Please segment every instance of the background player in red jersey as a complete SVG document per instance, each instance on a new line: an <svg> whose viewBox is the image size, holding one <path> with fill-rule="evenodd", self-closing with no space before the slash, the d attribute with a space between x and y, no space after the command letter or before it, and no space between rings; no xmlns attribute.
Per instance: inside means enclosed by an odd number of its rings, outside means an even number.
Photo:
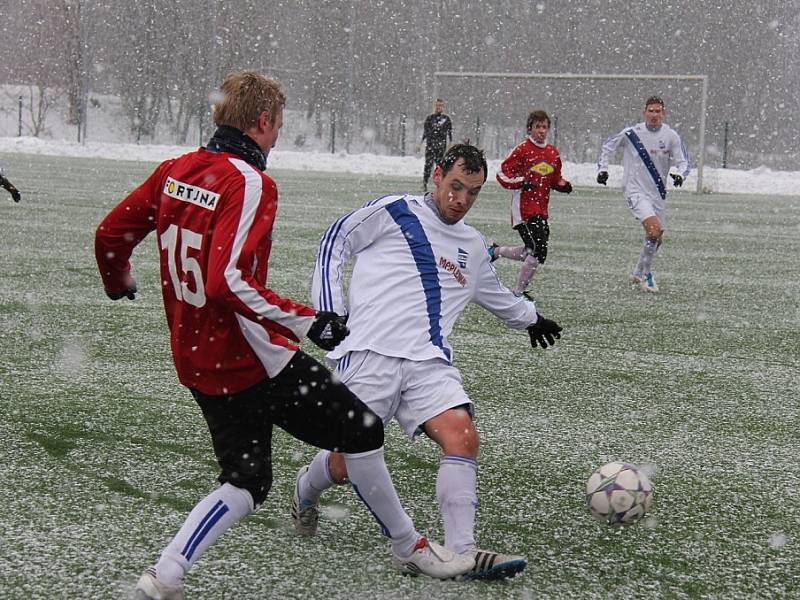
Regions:
<svg viewBox="0 0 800 600"><path fill-rule="evenodd" d="M550 189L568 194L572 192L572 185L562 177L559 150L546 142L551 123L548 114L542 110L530 111L526 124L528 136L523 142L516 146L502 163L495 177L502 187L512 190L511 211L512 225L523 240L523 246L500 246L493 244L489 251L493 261L501 256L523 262L513 292L520 295L525 291L539 265L545 262L549 237L548 210Z"/></svg>
<svg viewBox="0 0 800 600"><path fill-rule="evenodd" d="M277 82L250 71L228 75L221 87L221 98L213 108L217 129L206 147L160 164L151 176L107 215L97 229L95 254L107 295L113 300L125 297L134 300L137 290L129 260L134 248L154 229L159 246L162 289L174 361L180 382L189 388L208 425L217 462L221 468L220 486L196 504L155 565L143 574L136 587L137 599L172 600L184 598L183 578L197 559L227 530L265 501L272 483L272 428L275 424L297 438L321 448L344 452L350 479L391 540L395 556L415 565L418 572L446 579L471 569L472 563L421 537L400 504L383 459L383 430L382 421L324 367L296 346L305 335L325 350L332 350L348 333L344 318L332 312L323 312L282 297L267 287L267 275L278 196L274 181L261 171L282 127L285 98Z"/></svg>

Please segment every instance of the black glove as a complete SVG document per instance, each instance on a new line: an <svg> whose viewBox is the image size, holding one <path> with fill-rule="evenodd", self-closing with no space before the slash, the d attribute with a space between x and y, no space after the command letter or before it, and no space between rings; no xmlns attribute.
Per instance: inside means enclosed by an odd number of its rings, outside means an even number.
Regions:
<svg viewBox="0 0 800 600"><path fill-rule="evenodd" d="M306 336L319 347L326 351L332 350L349 334L349 330L346 325L347 316L341 316L333 312L321 311L317 313L316 318Z"/></svg>
<svg viewBox="0 0 800 600"><path fill-rule="evenodd" d="M569 194L573 191L573 187L569 181L564 181L566 182L562 185L557 185L552 188L561 193Z"/></svg>
<svg viewBox="0 0 800 600"><path fill-rule="evenodd" d="M532 348L536 348L539 344L544 350L548 345L553 346L556 339L560 339L560 333L563 329L557 323L542 316L541 314L537 313L537 322L527 328L531 341Z"/></svg>
<svg viewBox="0 0 800 600"><path fill-rule="evenodd" d="M115 301L120 299L126 297L130 300L135 300L135 296L138 291L135 281L127 289L122 292L112 292L106 289L105 292L110 299Z"/></svg>
<svg viewBox="0 0 800 600"><path fill-rule="evenodd" d="M534 190L537 186L535 183L531 182L532 181L525 180L521 186L521 190L527 192Z"/></svg>
<svg viewBox="0 0 800 600"><path fill-rule="evenodd" d="M607 171L600 171L597 175L597 179L596 179L598 184L606 185L608 180L609 175Z"/></svg>
<svg viewBox="0 0 800 600"><path fill-rule="evenodd" d="M680 174L676 174L670 173L670 177L673 179L673 183L674 187L681 187L683 183L683 178Z"/></svg>

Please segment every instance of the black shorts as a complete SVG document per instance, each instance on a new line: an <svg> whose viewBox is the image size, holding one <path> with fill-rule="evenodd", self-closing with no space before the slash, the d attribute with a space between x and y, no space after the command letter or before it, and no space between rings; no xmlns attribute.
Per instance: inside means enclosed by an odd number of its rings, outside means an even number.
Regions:
<svg viewBox="0 0 800 600"><path fill-rule="evenodd" d="M220 483L228 483L250 491L256 505L263 502L272 485L272 427L276 425L298 439L320 448L350 453L358 453L380 448L383 444L383 425L380 419L343 384L332 380L330 371L304 352L298 351L285 368L274 378L265 380L246 390L228 396L208 396L196 390L190 390L202 411L209 428L216 457L221 468Z"/></svg>
<svg viewBox="0 0 800 600"><path fill-rule="evenodd" d="M534 216L514 227L518 232L524 244L538 261L540 263L544 263L547 256L548 243L550 231L547 219L540 216Z"/></svg>

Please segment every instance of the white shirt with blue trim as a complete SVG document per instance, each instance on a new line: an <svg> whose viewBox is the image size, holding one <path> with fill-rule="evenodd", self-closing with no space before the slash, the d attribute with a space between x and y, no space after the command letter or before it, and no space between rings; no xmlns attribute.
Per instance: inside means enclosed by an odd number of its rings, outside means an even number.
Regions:
<svg viewBox="0 0 800 600"><path fill-rule="evenodd" d="M477 230L463 222L448 224L441 219L430 196L391 195L379 198L336 220L322 236L312 283L312 298L316 309L348 315L349 335L327 357L336 361L351 351L370 350L381 354L413 360L440 358L452 362L452 349L447 341L456 321L469 302L473 302L487 309L513 329L524 329L537 320L534 303L516 296L502 284L489 260L486 241ZM352 273L345 293L346 273L351 262Z"/></svg>
<svg viewBox="0 0 800 600"><path fill-rule="evenodd" d="M627 128L610 137L603 143L598 162L598 171L608 170L609 162L620 143L625 142L623 146L623 190L626 198L640 193L653 198L662 198L652 166L666 187L669 182L668 176L670 168L673 164L681 176L686 179L690 171L688 152L678 133L668 125L663 123L657 131L651 131L643 122ZM632 140L638 139L651 160L650 166L646 163Z"/></svg>

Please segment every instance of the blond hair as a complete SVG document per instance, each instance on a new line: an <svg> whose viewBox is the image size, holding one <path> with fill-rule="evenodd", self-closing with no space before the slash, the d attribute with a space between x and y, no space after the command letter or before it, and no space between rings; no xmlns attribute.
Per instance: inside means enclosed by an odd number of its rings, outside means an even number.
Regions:
<svg viewBox="0 0 800 600"><path fill-rule="evenodd" d="M229 74L225 79L220 87L221 98L213 105L213 117L216 125L226 125L244 131L254 126L262 112L267 112L271 124L275 122L279 110L283 108L286 99L278 82L253 71L243 71Z"/></svg>

